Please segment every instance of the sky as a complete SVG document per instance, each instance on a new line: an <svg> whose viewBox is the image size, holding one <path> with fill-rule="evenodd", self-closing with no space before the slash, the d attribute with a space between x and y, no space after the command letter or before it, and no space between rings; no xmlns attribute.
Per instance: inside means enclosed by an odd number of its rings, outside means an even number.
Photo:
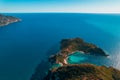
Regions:
<svg viewBox="0 0 120 80"><path fill-rule="evenodd" d="M17 13L22 12L22 13L25 12L29 13L36 12L64 12L68 13L66 12L70 13L68 12L77 13L120 13L120 0L0 0L0 12L9 12L11 13L16 12L14 13L19 12Z"/></svg>

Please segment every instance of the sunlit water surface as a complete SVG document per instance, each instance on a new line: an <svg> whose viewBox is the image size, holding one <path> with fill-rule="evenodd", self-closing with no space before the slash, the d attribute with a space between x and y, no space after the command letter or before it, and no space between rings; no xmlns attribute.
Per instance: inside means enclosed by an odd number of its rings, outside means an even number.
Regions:
<svg viewBox="0 0 120 80"><path fill-rule="evenodd" d="M87 63L91 63L99 65L104 65L117 67L115 68L120 69L120 33L119 35L120 29L120 15L112 14L71 14L47 13L29 14L25 13L27 14L7 14L5 15L10 15L18 17L22 19L22 21L17 23L14 23L2 28L0 28L0 80L29 80L32 74L33 74L36 67L40 62L42 60L46 60L49 55L55 53L59 48L59 43L61 39L79 37L83 39L87 42L93 43L95 44L104 50L110 55L108 58L81 54L79 55L77 54L71 58L75 60L73 62ZM44 67L40 68L44 70Z"/></svg>

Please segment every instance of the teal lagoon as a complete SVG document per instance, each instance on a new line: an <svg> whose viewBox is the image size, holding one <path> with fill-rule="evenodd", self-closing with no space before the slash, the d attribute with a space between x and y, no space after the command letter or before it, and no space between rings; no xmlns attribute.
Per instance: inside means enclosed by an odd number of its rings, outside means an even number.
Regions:
<svg viewBox="0 0 120 80"><path fill-rule="evenodd" d="M110 62L109 64L110 60L108 57L101 56L97 56L83 53L79 52L74 52L74 53L68 56L67 60L68 64L76 64L89 63L99 65L103 65L110 66Z"/></svg>
<svg viewBox="0 0 120 80"><path fill-rule="evenodd" d="M85 55L85 54L78 52L76 52L68 56L67 62L70 64L79 64L83 62L88 58L84 57Z"/></svg>

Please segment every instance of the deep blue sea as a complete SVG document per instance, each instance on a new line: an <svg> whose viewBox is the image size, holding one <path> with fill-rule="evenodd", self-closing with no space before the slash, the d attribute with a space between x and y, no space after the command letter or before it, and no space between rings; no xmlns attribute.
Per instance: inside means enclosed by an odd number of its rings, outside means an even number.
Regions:
<svg viewBox="0 0 120 80"><path fill-rule="evenodd" d="M109 57L110 60L109 65L113 66L118 69L120 69L120 14L91 14L61 13L6 13L4 14L9 15L17 17L23 20L20 22L14 23L4 27L0 28L0 80L29 80L35 69L42 59L46 59L49 55L55 52L59 49L59 43L61 39L79 37L83 39L87 42L93 43L105 50L110 56ZM97 57L97 59L93 58L88 58L88 61L94 61L99 59L100 60L102 58ZM107 63L102 62L105 64ZM100 64L102 63L101 61Z"/></svg>

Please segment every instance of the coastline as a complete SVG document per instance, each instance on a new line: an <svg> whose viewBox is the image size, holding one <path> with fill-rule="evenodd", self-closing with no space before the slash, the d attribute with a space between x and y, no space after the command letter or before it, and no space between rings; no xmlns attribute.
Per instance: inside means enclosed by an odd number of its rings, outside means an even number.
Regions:
<svg viewBox="0 0 120 80"><path fill-rule="evenodd" d="M23 20L20 19L12 16L8 16L0 14L0 27L3 27L13 23L15 23Z"/></svg>
<svg viewBox="0 0 120 80"><path fill-rule="evenodd" d="M103 50L95 45L90 43L84 42L82 39L78 38L73 38L71 39L63 39L61 42L61 50L56 54L49 57L49 60L51 64L57 63L55 64L57 64L61 63L63 66L68 64L67 59L69 58L67 57L77 52L81 52L79 53L89 55L104 56L106 57L109 55L105 53L104 50ZM81 45L80 47L79 49L79 45ZM67 43L67 48L66 46ZM95 55L94 53L95 51ZM89 51L86 51L87 50Z"/></svg>

